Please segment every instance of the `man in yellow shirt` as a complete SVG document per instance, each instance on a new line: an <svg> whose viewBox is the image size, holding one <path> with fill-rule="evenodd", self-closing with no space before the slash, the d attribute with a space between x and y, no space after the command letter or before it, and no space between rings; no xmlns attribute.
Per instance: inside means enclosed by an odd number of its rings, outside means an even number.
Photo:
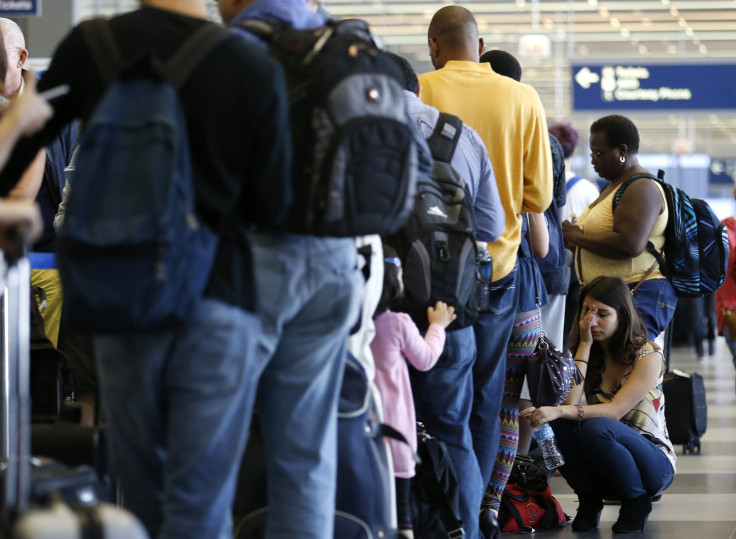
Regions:
<svg viewBox="0 0 736 539"><path fill-rule="evenodd" d="M552 198L552 165L547 126L541 101L532 87L493 72L489 64L478 64L484 45L472 13L463 7L451 5L436 12L430 24L428 36L431 59L436 71L419 76L421 99L442 111L457 115L478 132L487 148L506 215L504 232L499 240L488 245L488 250L493 258L493 270L490 309L480 313L476 326L477 356L472 369L473 396L460 392L436 397L436 409L422 412L443 415L445 410L466 410L472 436L472 444L477 462L454 462L455 466L468 469L479 468L484 492L490 478L500 441L499 415L504 384L506 350L511 332L520 287L534 287L530 276L519 275L517 263L521 234L522 212L542 213L550 205ZM462 515L468 538L477 538L478 512L483 491L463 494L476 512ZM448 445L459 442L445 440Z"/></svg>

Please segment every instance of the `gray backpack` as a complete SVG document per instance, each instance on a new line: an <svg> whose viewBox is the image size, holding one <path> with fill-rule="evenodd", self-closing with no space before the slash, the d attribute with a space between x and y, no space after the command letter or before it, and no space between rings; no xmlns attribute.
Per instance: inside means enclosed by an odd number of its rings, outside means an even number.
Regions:
<svg viewBox="0 0 736 539"><path fill-rule="evenodd" d="M290 118L293 154L292 174L294 197L293 209L282 225L287 231L324 236L350 236L391 233L404 225L409 213L416 180L417 152L403 95L402 83L403 76L397 63L377 46L365 22L357 19L336 21L330 19L323 28L306 30L291 29L279 22L256 20L242 21L238 26L268 43L271 56L280 62L285 71L290 98Z"/></svg>

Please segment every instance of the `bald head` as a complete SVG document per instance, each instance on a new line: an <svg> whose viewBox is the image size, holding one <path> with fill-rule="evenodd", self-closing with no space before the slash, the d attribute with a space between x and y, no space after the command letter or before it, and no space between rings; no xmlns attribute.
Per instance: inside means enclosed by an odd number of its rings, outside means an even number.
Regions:
<svg viewBox="0 0 736 539"><path fill-rule="evenodd" d="M428 36L430 51L435 68L441 68L448 60L459 60L477 62L482 48L482 40L479 40L478 28L475 18L469 10L460 6L453 5L443 7L434 14L428 30Z"/></svg>
<svg viewBox="0 0 736 539"><path fill-rule="evenodd" d="M5 18L0 18L0 31L2 32L4 43L6 48L19 47L25 49L25 41L24 36L19 26L12 20Z"/></svg>
<svg viewBox="0 0 736 539"><path fill-rule="evenodd" d="M28 57L28 53L25 47L25 40L22 32L19 26L12 20L5 18L0 18L0 33L1 31L5 50L5 56L7 64L5 72L5 85L2 91L2 95L10 100L16 97L21 87L22 69Z"/></svg>

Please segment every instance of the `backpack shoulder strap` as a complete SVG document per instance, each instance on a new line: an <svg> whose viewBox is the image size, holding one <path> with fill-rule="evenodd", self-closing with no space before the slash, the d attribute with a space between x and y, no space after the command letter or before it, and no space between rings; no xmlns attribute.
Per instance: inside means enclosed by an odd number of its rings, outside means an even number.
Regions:
<svg viewBox="0 0 736 539"><path fill-rule="evenodd" d="M232 36L231 32L214 23L206 23L180 46L165 66L166 77L170 84L178 89L186 82L192 73L210 52L222 41Z"/></svg>
<svg viewBox="0 0 736 539"><path fill-rule="evenodd" d="M447 113L441 112L433 132L427 139L427 143L434 159L442 162L449 163L452 159L462 131L463 121L458 117Z"/></svg>
<svg viewBox="0 0 736 539"><path fill-rule="evenodd" d="M106 20L102 18L95 18L82 22L79 26L80 30L97 69L99 72L106 86L108 86L116 80L122 64L122 57L113 37Z"/></svg>
<svg viewBox="0 0 736 539"><path fill-rule="evenodd" d="M658 182L663 183L664 172L660 169L657 176L647 173L634 174L622 183L617 190L612 202L612 210L614 213L623 195L626 188L634 181L641 178L647 178Z"/></svg>
<svg viewBox="0 0 736 539"><path fill-rule="evenodd" d="M281 21L254 19L248 19L234 24L235 27L242 29L260 38L268 44L271 40L276 32L285 28L286 24Z"/></svg>

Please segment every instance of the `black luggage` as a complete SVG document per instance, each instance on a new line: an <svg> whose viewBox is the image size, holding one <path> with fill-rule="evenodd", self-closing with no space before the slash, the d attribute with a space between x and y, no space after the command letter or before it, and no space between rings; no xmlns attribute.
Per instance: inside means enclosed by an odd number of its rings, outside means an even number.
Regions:
<svg viewBox="0 0 736 539"><path fill-rule="evenodd" d="M463 523L459 518L459 497L460 487L452 461L445 443L429 434L422 423L417 423L418 454L421 460L416 469L416 474L412 480L412 503L414 514L414 535L416 539L443 539L449 537L460 537L464 535Z"/></svg>
<svg viewBox="0 0 736 539"><path fill-rule="evenodd" d="M10 259L6 267L0 251L0 296L0 348L2 355L0 359L0 422L2 426L0 457L0 535L21 538L53 537L61 539L82 537L114 539L118 538L135 539L147 537L142 525L129 513L113 505L100 503L100 484L96 471L86 466L73 468L51 461L31 457L30 362L30 265L27 257Z"/></svg>
<svg viewBox="0 0 736 539"><path fill-rule="evenodd" d="M703 379L698 373L688 373L676 369L664 375L663 390L665 398L665 414L669 436L673 445L683 444L683 453L700 453L700 439L707 429L707 406L705 389Z"/></svg>

